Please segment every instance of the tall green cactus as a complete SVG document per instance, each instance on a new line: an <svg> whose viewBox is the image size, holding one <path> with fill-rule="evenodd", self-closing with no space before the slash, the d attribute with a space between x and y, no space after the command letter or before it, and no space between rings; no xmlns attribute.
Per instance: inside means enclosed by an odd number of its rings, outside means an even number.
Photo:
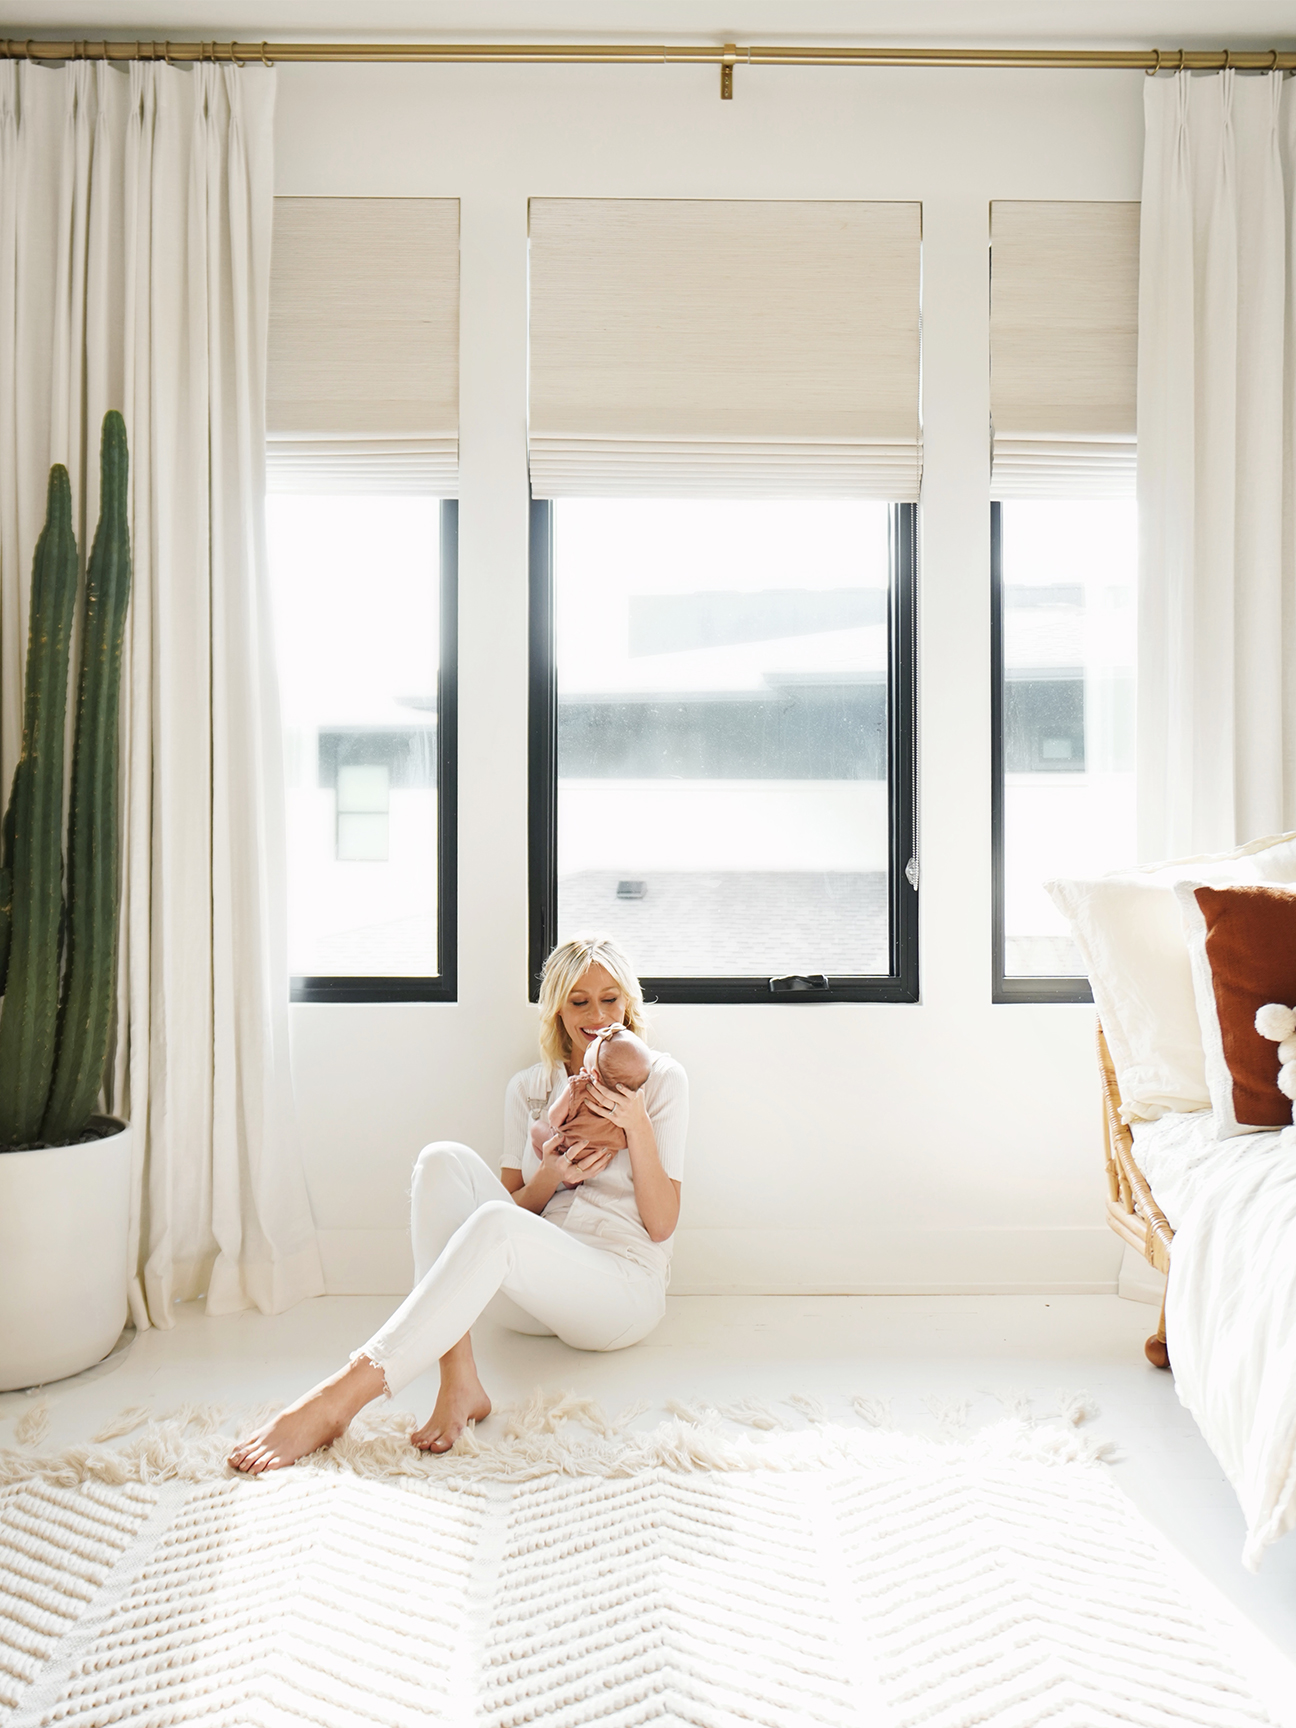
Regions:
<svg viewBox="0 0 1296 1728"><path fill-rule="evenodd" d="M115 981L118 913L117 722L124 629L130 584L126 432L120 413L105 416L101 447L101 509L86 577L71 786L66 907L63 894L64 739L71 627L77 592L77 557L68 474L60 465L51 471L47 520L37 547L33 578L22 750L0 842L0 1150L36 1143L67 1144L84 1130L97 1102L106 1062Z"/></svg>
<svg viewBox="0 0 1296 1728"><path fill-rule="evenodd" d="M115 982L118 920L118 711L124 631L131 576L128 512L128 454L125 424L119 412L109 411L102 428L100 516L86 572L84 615L69 817L67 891L67 953L53 1082L41 1130L41 1139L58 1144L79 1132L93 1111L103 1082Z"/></svg>
<svg viewBox="0 0 1296 1728"><path fill-rule="evenodd" d="M0 999L5 994L12 918L12 863L13 841L13 810L11 793L11 801L0 824Z"/></svg>
<svg viewBox="0 0 1296 1728"><path fill-rule="evenodd" d="M71 489L67 470L58 464L50 472L46 521L37 545L33 568L22 748L5 825L12 835L10 950L3 1011L0 1015L0 1146L24 1145L36 1139L42 1122L54 1066L60 955L65 718L70 638L77 586L77 550L73 527Z"/></svg>

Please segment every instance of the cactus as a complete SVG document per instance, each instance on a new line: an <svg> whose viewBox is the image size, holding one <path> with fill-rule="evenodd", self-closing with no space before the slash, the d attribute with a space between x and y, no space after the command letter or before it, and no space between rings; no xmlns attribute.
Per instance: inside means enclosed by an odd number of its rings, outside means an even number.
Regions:
<svg viewBox="0 0 1296 1728"><path fill-rule="evenodd" d="M0 999L5 993L10 943L12 896L13 806L11 800L0 823Z"/></svg>
<svg viewBox="0 0 1296 1728"><path fill-rule="evenodd" d="M63 897L64 734L71 624L77 589L77 560L68 476L62 466L51 470L48 514L34 565L22 752L0 842L0 1147L69 1143L84 1131L97 1102L106 1062L115 981L118 915L117 728L122 650L130 581L126 433L121 416L113 410L104 419L101 449L101 509L86 577L71 785L66 906ZM3 972L8 940L8 978Z"/></svg>
<svg viewBox="0 0 1296 1728"><path fill-rule="evenodd" d="M37 544L33 568L22 747L6 825L12 835L10 947L4 1004L0 1020L0 1147L27 1144L36 1138L43 1117L54 1065L62 910L62 840L64 773L64 734L70 638L77 585L77 550L73 528L71 489L67 470L59 464L50 471L46 521Z"/></svg>
<svg viewBox="0 0 1296 1728"><path fill-rule="evenodd" d="M125 426L121 414L113 411L106 415L102 428L100 516L87 568L67 850L67 951L53 1082L41 1129L41 1139L58 1144L80 1132L93 1111L103 1082L115 981L118 919L118 762L117 729L122 651L131 572L128 514L128 454Z"/></svg>

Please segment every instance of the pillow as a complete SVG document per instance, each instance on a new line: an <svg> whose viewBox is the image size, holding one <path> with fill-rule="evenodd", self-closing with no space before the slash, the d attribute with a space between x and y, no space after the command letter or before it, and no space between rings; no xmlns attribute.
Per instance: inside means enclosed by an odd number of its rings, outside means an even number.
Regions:
<svg viewBox="0 0 1296 1728"><path fill-rule="evenodd" d="M1184 881L1174 889L1183 914L1217 1138L1289 1126L1293 1121L1291 1101L1278 1088L1279 1059L1274 1044L1256 1029L1256 1012L1267 1003L1296 1003L1296 887L1249 885L1218 887Z"/></svg>
<svg viewBox="0 0 1296 1728"><path fill-rule="evenodd" d="M1170 1111L1193 1111L1210 1107L1211 1100L1187 943L1173 885L1185 879L1213 885L1264 881L1296 883L1296 833L1254 841L1229 853L1205 855L1118 872L1099 878L1048 882L1050 896L1070 922L1074 939L1084 961L1115 1068L1126 1122L1155 1120Z"/></svg>

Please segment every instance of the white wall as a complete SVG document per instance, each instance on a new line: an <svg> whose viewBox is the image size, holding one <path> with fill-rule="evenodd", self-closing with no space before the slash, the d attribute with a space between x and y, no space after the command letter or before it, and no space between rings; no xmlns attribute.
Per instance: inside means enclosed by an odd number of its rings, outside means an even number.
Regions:
<svg viewBox="0 0 1296 1728"><path fill-rule="evenodd" d="M280 71L277 186L282 194L458 196L462 201L460 1004L294 1008L295 1059L311 1189L335 1290L399 1290L408 1274L404 1200L412 1155L429 1138L458 1137L497 1158L503 1081L533 1055L535 1015L526 991L526 206L528 195L918 199L922 201L925 471L921 540L922 1005L662 1006L653 1016L656 1041L687 1064L693 1088L693 1123L674 1291L1029 1289L1114 1290L1120 1249L1102 1225L1103 1175L1091 1008L990 1005L987 229L991 198L1127 199L1139 196L1142 73L738 68L735 100L721 104L714 67L283 67Z"/></svg>

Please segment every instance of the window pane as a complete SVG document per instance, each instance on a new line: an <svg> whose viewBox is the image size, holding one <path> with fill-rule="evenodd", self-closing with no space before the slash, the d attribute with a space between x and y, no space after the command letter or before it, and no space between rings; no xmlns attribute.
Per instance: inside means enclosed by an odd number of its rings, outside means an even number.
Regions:
<svg viewBox="0 0 1296 1728"><path fill-rule="evenodd" d="M1134 762L1137 516L1134 501L1009 501L1000 505L1002 550L1005 976L1083 976L1084 965L1043 885L1051 877L1096 875L1133 862L1135 855Z"/></svg>
<svg viewBox="0 0 1296 1728"><path fill-rule="evenodd" d="M558 698L558 935L605 931L623 941L643 975L653 977L886 974L890 969L888 894L887 692L889 555L887 505L866 503L563 499L554 505L554 573Z"/></svg>
<svg viewBox="0 0 1296 1728"><path fill-rule="evenodd" d="M290 971L301 977L428 977L437 975L437 704L439 649L439 500L405 495L272 495L266 501L286 758Z"/></svg>

